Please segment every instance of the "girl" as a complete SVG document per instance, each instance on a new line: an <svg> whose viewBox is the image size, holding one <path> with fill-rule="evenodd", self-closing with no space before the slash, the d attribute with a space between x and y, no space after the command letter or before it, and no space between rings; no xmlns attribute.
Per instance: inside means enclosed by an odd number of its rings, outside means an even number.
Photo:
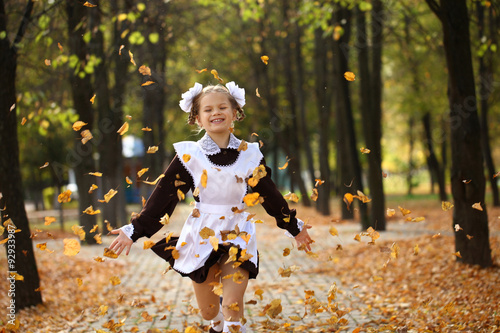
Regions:
<svg viewBox="0 0 500 333"><path fill-rule="evenodd" d="M162 227L166 217L171 215L180 198L191 189L196 202L194 210L187 219L179 237L169 237L158 242L151 250L169 262L175 271L192 279L197 302L203 318L212 322L209 332L246 332L246 328L240 321L243 317L243 297L249 280L257 276L259 267L255 227L251 216L245 210L244 198L254 203L260 201L268 214L276 219L278 227L286 230L288 235L295 237L298 248L310 251L311 239L306 229L311 228L295 217L295 210L291 210L271 179L271 170L267 166L257 143L244 143L232 134L233 121L241 121L244 117L245 91L232 82L221 85L203 87L198 82L183 95L179 105L183 111L189 113L189 124L196 124L207 133L197 142L179 142L174 145L176 155L138 216L132 218L131 224L110 232L118 235L109 247L119 255L124 251L128 256L132 243L142 236L150 237ZM220 285L223 291L222 308L219 303ZM246 196L249 186L253 192L251 197Z"/></svg>

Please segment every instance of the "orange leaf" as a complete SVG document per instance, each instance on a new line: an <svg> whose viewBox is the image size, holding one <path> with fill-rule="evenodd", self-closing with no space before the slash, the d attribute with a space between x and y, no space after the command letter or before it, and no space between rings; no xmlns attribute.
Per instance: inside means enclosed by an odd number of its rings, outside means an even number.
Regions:
<svg viewBox="0 0 500 333"><path fill-rule="evenodd" d="M352 72L351 72L348 71L344 73L344 76L347 81L354 81L355 79L355 74Z"/></svg>
<svg viewBox="0 0 500 333"><path fill-rule="evenodd" d="M143 65L139 67L138 71L143 75L151 76L151 69L148 67L144 65Z"/></svg>
<svg viewBox="0 0 500 333"><path fill-rule="evenodd" d="M200 70L196 70L197 73L202 73L207 71L207 68L204 68Z"/></svg>
<svg viewBox="0 0 500 333"><path fill-rule="evenodd" d="M206 188L207 184L207 180L208 176L207 175L207 171L204 169L201 176L201 184L203 188Z"/></svg>
<svg viewBox="0 0 500 333"><path fill-rule="evenodd" d="M98 6L87 1L83 4L83 5L87 7L94 8L92 7L96 7Z"/></svg>
<svg viewBox="0 0 500 333"><path fill-rule="evenodd" d="M245 196L243 199L244 203L249 207L257 205L259 202L259 200L260 194L256 192L252 193L250 193L246 195Z"/></svg>
<svg viewBox="0 0 500 333"><path fill-rule="evenodd" d="M129 127L129 126L128 122L125 122L119 129L117 132L118 133L122 136L128 131Z"/></svg>
<svg viewBox="0 0 500 333"><path fill-rule="evenodd" d="M80 251L80 244L78 240L74 239L64 239L63 241L64 245L64 249L63 254L67 256L73 256L79 253Z"/></svg>
<svg viewBox="0 0 500 333"><path fill-rule="evenodd" d="M261 60L264 64L268 65L269 57L267 55L263 55L262 57L261 55Z"/></svg>

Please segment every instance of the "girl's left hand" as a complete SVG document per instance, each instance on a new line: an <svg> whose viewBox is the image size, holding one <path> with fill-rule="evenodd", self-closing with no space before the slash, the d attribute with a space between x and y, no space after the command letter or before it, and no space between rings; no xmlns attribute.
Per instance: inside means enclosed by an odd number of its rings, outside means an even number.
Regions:
<svg viewBox="0 0 500 333"><path fill-rule="evenodd" d="M299 234L295 236L295 241L296 239L298 249L303 249L307 252L311 252L311 248L310 244L314 242L309 235L307 229L309 229L313 227L310 225L304 225L303 229L302 230Z"/></svg>

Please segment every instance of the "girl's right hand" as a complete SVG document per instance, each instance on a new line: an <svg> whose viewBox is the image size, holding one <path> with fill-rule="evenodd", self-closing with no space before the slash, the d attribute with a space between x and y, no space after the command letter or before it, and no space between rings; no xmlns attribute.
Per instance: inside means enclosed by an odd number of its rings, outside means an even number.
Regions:
<svg viewBox="0 0 500 333"><path fill-rule="evenodd" d="M121 254L123 250L126 250L125 254L128 255L130 251L133 241L125 235L125 234L122 230L118 229L115 229L110 232L110 234L118 234L118 235L113 241L109 247L110 250L114 251L117 255Z"/></svg>

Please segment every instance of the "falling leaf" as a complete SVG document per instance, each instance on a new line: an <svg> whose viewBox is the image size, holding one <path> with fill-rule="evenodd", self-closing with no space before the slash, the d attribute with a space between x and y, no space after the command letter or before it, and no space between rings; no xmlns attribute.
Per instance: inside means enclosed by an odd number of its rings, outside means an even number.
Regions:
<svg viewBox="0 0 500 333"><path fill-rule="evenodd" d="M472 180L462 180L463 183L467 184L471 183Z"/></svg>
<svg viewBox="0 0 500 333"><path fill-rule="evenodd" d="M219 77L218 71L214 69L213 70L212 68L211 73L214 77L215 78L221 83L224 83L224 80L223 79Z"/></svg>
<svg viewBox="0 0 500 333"><path fill-rule="evenodd" d="M60 52L64 52L63 46L58 42L57 45L60 51Z"/></svg>
<svg viewBox="0 0 500 333"><path fill-rule="evenodd" d="M248 185L252 187L255 187L258 183L260 179L264 178L267 174L266 170L264 165L260 165L254 169L253 172L252 176L248 181Z"/></svg>
<svg viewBox="0 0 500 333"><path fill-rule="evenodd" d="M215 294L219 296L222 296L223 294L223 284L219 282L212 282L208 285L212 285L213 286L212 291Z"/></svg>
<svg viewBox="0 0 500 333"><path fill-rule="evenodd" d="M150 169L148 168L144 168L139 171L137 173L138 178L139 178Z"/></svg>
<svg viewBox="0 0 500 333"><path fill-rule="evenodd" d="M252 193L250 193L246 195L245 196L243 199L244 203L248 206L251 207L256 205L260 202L259 201L260 194L256 192Z"/></svg>
<svg viewBox="0 0 500 333"><path fill-rule="evenodd" d="M187 163L191 158L192 157L188 154L183 154L182 158L185 163Z"/></svg>
<svg viewBox="0 0 500 333"><path fill-rule="evenodd" d="M144 250L152 248L155 244L155 242L148 240L146 241L144 241L143 246L143 248Z"/></svg>
<svg viewBox="0 0 500 333"><path fill-rule="evenodd" d="M15 103L11 105L9 112L11 112L15 109L16 105L16 103Z"/></svg>
<svg viewBox="0 0 500 333"><path fill-rule="evenodd" d="M353 196L353 197L359 199L357 200L361 200L363 203L367 203L371 201L371 199L367 197L364 193L358 190L357 193L358 194Z"/></svg>
<svg viewBox="0 0 500 333"><path fill-rule="evenodd" d="M263 55L262 57L261 55L261 60L264 64L268 65L269 57L267 55Z"/></svg>
<svg viewBox="0 0 500 333"><path fill-rule="evenodd" d="M396 244L398 243L393 243L391 246L391 258L396 259L398 258L400 251L400 247Z"/></svg>
<svg viewBox="0 0 500 333"><path fill-rule="evenodd" d="M119 129L117 132L118 133L122 136L128 131L129 127L129 126L128 122L125 122Z"/></svg>
<svg viewBox="0 0 500 333"><path fill-rule="evenodd" d="M118 258L118 255L112 250L108 248L104 248L103 256L108 257L114 259Z"/></svg>
<svg viewBox="0 0 500 333"><path fill-rule="evenodd" d="M156 82L149 80L141 84L141 86L148 86L156 83Z"/></svg>
<svg viewBox="0 0 500 333"><path fill-rule="evenodd" d="M260 94L259 93L258 88L256 88L256 96L260 98L261 98Z"/></svg>
<svg viewBox="0 0 500 333"><path fill-rule="evenodd" d="M208 178L207 174L207 170L204 169L202 172L201 178L200 182L201 180L201 186L204 188L206 188L207 184L207 178Z"/></svg>
<svg viewBox="0 0 500 333"><path fill-rule="evenodd" d="M315 179L315 187L317 187L323 184L325 181L320 179Z"/></svg>
<svg viewBox="0 0 500 333"><path fill-rule="evenodd" d="M207 71L207 68L204 68L200 70L196 70L197 74L198 72L199 74Z"/></svg>
<svg viewBox="0 0 500 333"><path fill-rule="evenodd" d="M241 238L246 242L247 245L251 237L251 234L246 234L242 233L238 236Z"/></svg>
<svg viewBox="0 0 500 333"><path fill-rule="evenodd" d="M493 179L500 176L500 171L498 172L497 173L493 175Z"/></svg>
<svg viewBox="0 0 500 333"><path fill-rule="evenodd" d="M347 209L350 210L350 206L353 201L354 197L351 193L345 193L344 196L343 200L346 204L347 205Z"/></svg>
<svg viewBox="0 0 500 333"><path fill-rule="evenodd" d="M233 302L235 303L230 303L232 304L228 305L228 309L232 311L239 311L240 308L239 307L237 302Z"/></svg>
<svg viewBox="0 0 500 333"><path fill-rule="evenodd" d="M356 234L354 238L354 240L358 241L359 243L361 240L360 234Z"/></svg>
<svg viewBox="0 0 500 333"><path fill-rule="evenodd" d="M92 184L88 191L89 194L93 193L94 190L98 188L98 186L94 184Z"/></svg>
<svg viewBox="0 0 500 333"><path fill-rule="evenodd" d="M441 234L439 233L435 234L431 237L434 239L440 238L441 236Z"/></svg>
<svg viewBox="0 0 500 333"><path fill-rule="evenodd" d="M125 45L121 45L119 49L119 53L120 57L122 53L121 51L125 48Z"/></svg>
<svg viewBox="0 0 500 333"><path fill-rule="evenodd" d="M212 235L213 236L209 236L209 242L213 248L215 250L213 251L218 251L219 243L219 239L216 237Z"/></svg>
<svg viewBox="0 0 500 333"><path fill-rule="evenodd" d="M282 311L281 299L275 299L273 300L272 300L270 304L266 305L263 312L271 318L273 319L277 317Z"/></svg>
<svg viewBox="0 0 500 333"><path fill-rule="evenodd" d="M400 206L398 206L398 207L403 215L404 216L405 216L411 213L411 211Z"/></svg>
<svg viewBox="0 0 500 333"><path fill-rule="evenodd" d="M455 224L454 227L455 231L457 232L461 230L463 230L460 226L459 224Z"/></svg>
<svg viewBox="0 0 500 333"><path fill-rule="evenodd" d="M96 96L96 94L94 94L90 100L91 104L94 104Z"/></svg>
<svg viewBox="0 0 500 333"><path fill-rule="evenodd" d="M151 76L151 69L147 66L143 65L139 67L138 71L143 75Z"/></svg>
<svg viewBox="0 0 500 333"><path fill-rule="evenodd" d="M469 235L467 234L466 236L469 240L473 238L474 236Z"/></svg>
<svg viewBox="0 0 500 333"><path fill-rule="evenodd" d="M129 50L128 54L129 52L130 61L135 67L136 65L136 63L134 59L133 53Z"/></svg>
<svg viewBox="0 0 500 333"><path fill-rule="evenodd" d="M114 286L121 284L121 282L120 278L116 276L112 276L109 280L110 280L110 283Z"/></svg>
<svg viewBox="0 0 500 333"><path fill-rule="evenodd" d="M89 233L93 233L94 232L98 229L98 225L97 224L93 226L93 227L89 232Z"/></svg>
<svg viewBox="0 0 500 333"><path fill-rule="evenodd" d="M475 210L483 211L483 209L480 202L476 203L475 202L472 206L472 208L477 209Z"/></svg>
<svg viewBox="0 0 500 333"><path fill-rule="evenodd" d="M98 6L87 1L83 4L83 5L87 7L94 8L92 7L96 7Z"/></svg>
<svg viewBox="0 0 500 333"><path fill-rule="evenodd" d="M23 117L21 123L22 127L23 126L25 125L27 121L26 117Z"/></svg>
<svg viewBox="0 0 500 333"><path fill-rule="evenodd" d="M282 167L278 167L278 169L283 170L287 168L288 166L288 162L291 160L287 158L289 157L286 157L286 161Z"/></svg>
<svg viewBox="0 0 500 333"><path fill-rule="evenodd" d="M49 59L45 59L44 62L46 66L51 66L51 60Z"/></svg>
<svg viewBox="0 0 500 333"><path fill-rule="evenodd" d="M160 179L161 179L166 176L164 175L166 174L160 174L155 180L151 182L146 180L142 181L144 183L150 185L156 185Z"/></svg>
<svg viewBox="0 0 500 333"><path fill-rule="evenodd" d="M338 235L338 231L335 227L331 226L333 227L330 227L329 232L332 236L338 236L339 234Z"/></svg>
<svg viewBox="0 0 500 333"><path fill-rule="evenodd" d="M445 211L451 210L454 206L453 204L447 201L442 201L442 210Z"/></svg>
<svg viewBox="0 0 500 333"><path fill-rule="evenodd" d="M414 251L413 253L414 255L418 255L420 251L420 249L417 243L414 247Z"/></svg>
<svg viewBox="0 0 500 333"><path fill-rule="evenodd" d="M98 177L102 177L103 174L100 172L90 172L87 174Z"/></svg>
<svg viewBox="0 0 500 333"><path fill-rule="evenodd" d="M83 284L83 280L80 278L76 278L77 283L78 287L82 286Z"/></svg>
<svg viewBox="0 0 500 333"><path fill-rule="evenodd" d="M285 257L289 255L291 252L292 251L288 248L285 248L283 251L283 256L285 256Z"/></svg>
<svg viewBox="0 0 500 333"><path fill-rule="evenodd" d="M71 196L72 192L69 190L67 190L62 193L58 195L58 202L61 203L67 203L71 201Z"/></svg>
<svg viewBox="0 0 500 333"><path fill-rule="evenodd" d="M126 183L130 185L134 183L132 181L127 175L125 179L126 181Z"/></svg>
<svg viewBox="0 0 500 333"><path fill-rule="evenodd" d="M241 142L238 148L237 147L237 151L246 151L248 149L248 145L246 141L245 140L241 140Z"/></svg>
<svg viewBox="0 0 500 333"><path fill-rule="evenodd" d="M167 212L160 220L160 223L164 225L170 224L169 223L169 216Z"/></svg>
<svg viewBox="0 0 500 333"><path fill-rule="evenodd" d="M82 212L89 215L95 215L100 213L100 212L99 208L98 210L94 210L92 205L88 207Z"/></svg>
<svg viewBox="0 0 500 333"><path fill-rule="evenodd" d="M184 192L182 192L179 188L177 191L177 196L180 202L181 201L185 199L185 196Z"/></svg>
<svg viewBox="0 0 500 333"><path fill-rule="evenodd" d="M112 189L110 189L107 194L104 195L104 200L97 200L100 202L104 202L108 203L113 196L118 193L116 190Z"/></svg>
<svg viewBox="0 0 500 333"><path fill-rule="evenodd" d="M199 187L196 187L193 192L194 193L192 193L194 197L198 197L200 192L200 191Z"/></svg>
<svg viewBox="0 0 500 333"><path fill-rule="evenodd" d="M318 190L315 188L313 188L312 191L311 197L310 195L311 200L316 201L317 201L318 197L319 197Z"/></svg>
<svg viewBox="0 0 500 333"><path fill-rule="evenodd" d="M101 234L95 234L93 238L95 239L97 244L102 244Z"/></svg>
<svg viewBox="0 0 500 333"><path fill-rule="evenodd" d="M405 221L410 222L421 222L425 220L425 217L414 217L416 218L407 217L405 220Z"/></svg>
<svg viewBox="0 0 500 333"><path fill-rule="evenodd" d="M63 254L67 256L74 256L80 252L80 243L78 240L74 239L63 239L64 247L64 249Z"/></svg>
<svg viewBox="0 0 500 333"><path fill-rule="evenodd" d="M284 269L280 267L278 270L278 274L282 277L290 277L292 273L300 270L301 269L299 266L293 265L289 267L285 269Z"/></svg>
<svg viewBox="0 0 500 333"><path fill-rule="evenodd" d="M390 217L394 216L395 214L395 210L393 209L388 208L387 211L387 216Z"/></svg>
<svg viewBox="0 0 500 333"><path fill-rule="evenodd" d="M460 251L458 251L454 253L455 256L459 258L463 258L462 257L460 253Z"/></svg>
<svg viewBox="0 0 500 333"><path fill-rule="evenodd" d="M196 218L200 217L200 211L196 208L192 210L191 216L192 216Z"/></svg>
<svg viewBox="0 0 500 333"><path fill-rule="evenodd" d="M85 240L85 236L86 234L84 230L83 231L83 226L73 225L71 228L74 234L78 236L79 236L80 240Z"/></svg>
<svg viewBox="0 0 500 333"><path fill-rule="evenodd" d="M207 227L204 227L199 233L202 239L209 239L210 236L215 236L215 232L211 229Z"/></svg>
<svg viewBox="0 0 500 333"><path fill-rule="evenodd" d="M333 36L334 40L337 41L340 39L344 31L344 30L340 25L336 25L334 29Z"/></svg>
<svg viewBox="0 0 500 333"><path fill-rule="evenodd" d="M369 154L371 151L372 150L363 147L361 148L360 149L361 153L365 154Z"/></svg>
<svg viewBox="0 0 500 333"><path fill-rule="evenodd" d="M348 71L344 73L344 76L347 81L354 81L355 79L355 74L352 72L351 72Z"/></svg>
<svg viewBox="0 0 500 333"><path fill-rule="evenodd" d="M299 200L298 196L294 193L289 192L289 193L283 196L286 199L297 203Z"/></svg>
<svg viewBox="0 0 500 333"><path fill-rule="evenodd" d="M44 219L44 225L48 225L47 226L56 221L56 218L51 216L46 216Z"/></svg>
<svg viewBox="0 0 500 333"><path fill-rule="evenodd" d="M81 142L83 143L81 144L86 144L87 142L93 138L92 133L91 134L90 130L84 130L80 133L82 137Z"/></svg>

